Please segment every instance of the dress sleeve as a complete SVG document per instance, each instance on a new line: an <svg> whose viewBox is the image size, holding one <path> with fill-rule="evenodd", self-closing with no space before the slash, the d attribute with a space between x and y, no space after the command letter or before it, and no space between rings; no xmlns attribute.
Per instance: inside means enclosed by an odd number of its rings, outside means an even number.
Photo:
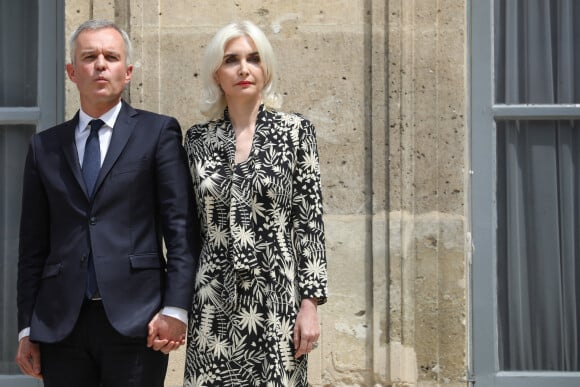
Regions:
<svg viewBox="0 0 580 387"><path fill-rule="evenodd" d="M323 218L323 207L321 190L320 167L314 126L307 119L301 119L299 130L293 179L292 215L295 239L294 243L298 260L298 281L301 298L318 298L318 304L325 304L327 297L327 267Z"/></svg>

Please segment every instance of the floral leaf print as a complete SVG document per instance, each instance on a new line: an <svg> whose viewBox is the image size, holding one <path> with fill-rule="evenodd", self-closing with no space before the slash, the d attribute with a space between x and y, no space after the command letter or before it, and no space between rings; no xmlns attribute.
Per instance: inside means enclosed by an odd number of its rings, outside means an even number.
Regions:
<svg viewBox="0 0 580 387"><path fill-rule="evenodd" d="M280 387L307 386L307 356L294 359L293 333L296 316L303 297L317 297L320 303L325 302L327 293L326 262L321 188L314 126L300 115L276 112L261 106L258 114L250 157L243 163L234 163L235 135L226 110L222 119L194 126L187 131L184 144L188 156L203 239L203 248L199 263L186 352L187 359L184 385L215 387L260 386Z"/></svg>
<svg viewBox="0 0 580 387"><path fill-rule="evenodd" d="M326 268L317 257L316 259L309 260L307 261L306 266L305 272L308 277L313 277L314 279L318 279L322 278L323 274L326 275Z"/></svg>
<svg viewBox="0 0 580 387"><path fill-rule="evenodd" d="M257 312L256 306L251 306L247 309L243 309L240 314L240 324L242 328L252 333L257 333L259 327L263 327L263 314Z"/></svg>
<svg viewBox="0 0 580 387"><path fill-rule="evenodd" d="M232 229L233 239L234 237L234 243L240 244L242 247L246 247L252 243L252 238L253 234L251 229L249 228L244 227L240 226L241 227L236 227Z"/></svg>
<svg viewBox="0 0 580 387"><path fill-rule="evenodd" d="M209 348L213 353L214 357L218 358L223 357L228 357L229 349L229 345L228 340L224 338L220 338L216 336L212 336L209 344Z"/></svg>
<svg viewBox="0 0 580 387"><path fill-rule="evenodd" d="M219 246L223 247L227 246L228 236L229 236L227 230L222 228L216 223L212 223L208 225L208 237L210 242Z"/></svg>
<svg viewBox="0 0 580 387"><path fill-rule="evenodd" d="M281 355L283 364L286 369L293 369L294 365L294 350L292 345L291 347L291 342L287 341L281 341L280 346Z"/></svg>
<svg viewBox="0 0 580 387"><path fill-rule="evenodd" d="M290 342L293 338L294 326L293 321L286 317L283 317L281 320L279 329L280 333L285 340L283 341L287 341Z"/></svg>
<svg viewBox="0 0 580 387"><path fill-rule="evenodd" d="M310 172L316 171L318 167L318 158L316 152L315 154L312 150L308 150L310 151L306 153L304 158L301 164L305 171Z"/></svg>
<svg viewBox="0 0 580 387"><path fill-rule="evenodd" d="M266 212L266 207L262 203L255 201L252 204L252 218L255 222L258 218L262 218L265 216Z"/></svg>
<svg viewBox="0 0 580 387"><path fill-rule="evenodd" d="M196 343L200 349L204 350L208 347L209 343L209 338L212 332L212 324L214 317L215 309L214 305L206 304L201 312L201 320L200 324L199 333L196 338Z"/></svg>
<svg viewBox="0 0 580 387"><path fill-rule="evenodd" d="M197 294L201 302L204 304L207 302L211 301L215 302L219 300L219 294L218 292L219 286L216 279L211 279L210 282L199 288Z"/></svg>

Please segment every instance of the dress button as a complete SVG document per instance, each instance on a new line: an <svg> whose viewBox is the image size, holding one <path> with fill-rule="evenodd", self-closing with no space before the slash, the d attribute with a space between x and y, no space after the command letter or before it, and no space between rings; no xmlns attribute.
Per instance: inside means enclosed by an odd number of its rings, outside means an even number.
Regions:
<svg viewBox="0 0 580 387"><path fill-rule="evenodd" d="M96 223L96 217L92 216L94 217L90 217L89 221L90 225L95 225Z"/></svg>

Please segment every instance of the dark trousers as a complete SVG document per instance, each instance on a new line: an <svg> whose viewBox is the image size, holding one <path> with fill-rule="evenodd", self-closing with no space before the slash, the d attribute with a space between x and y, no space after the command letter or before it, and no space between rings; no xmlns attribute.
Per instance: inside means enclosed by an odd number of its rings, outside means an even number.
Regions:
<svg viewBox="0 0 580 387"><path fill-rule="evenodd" d="M121 335L112 327L107 318L101 301L87 301L83 306L79 319L74 329L66 339L58 343L50 344L40 343L42 373L45 387L163 387L169 356L146 347L146 338L130 338Z"/></svg>

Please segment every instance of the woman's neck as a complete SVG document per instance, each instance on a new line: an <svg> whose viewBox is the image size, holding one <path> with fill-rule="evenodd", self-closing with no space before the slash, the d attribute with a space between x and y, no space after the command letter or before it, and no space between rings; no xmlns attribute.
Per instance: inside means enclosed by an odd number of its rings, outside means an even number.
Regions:
<svg viewBox="0 0 580 387"><path fill-rule="evenodd" d="M246 103L228 103L228 114L233 126L234 130L236 134L249 129L253 132L261 102L257 101L258 102Z"/></svg>
<svg viewBox="0 0 580 387"><path fill-rule="evenodd" d="M240 103L228 104L228 113L233 127L235 140L235 163L241 163L248 159L252 147L254 132L255 134L255 126L260 105L260 101L244 104Z"/></svg>

